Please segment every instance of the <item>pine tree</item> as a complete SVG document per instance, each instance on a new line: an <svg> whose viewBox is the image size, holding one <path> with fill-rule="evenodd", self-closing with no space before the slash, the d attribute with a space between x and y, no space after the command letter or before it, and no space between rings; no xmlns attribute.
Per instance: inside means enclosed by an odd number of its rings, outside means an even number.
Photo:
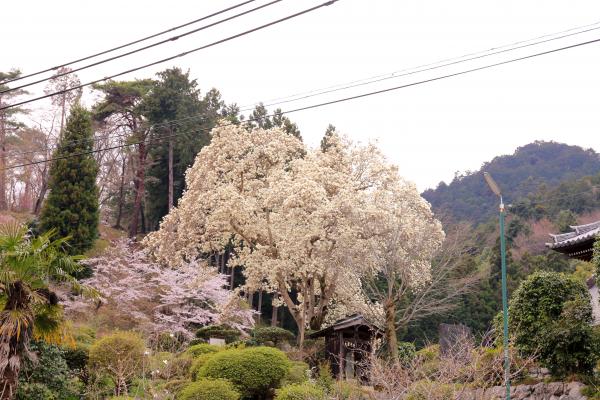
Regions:
<svg viewBox="0 0 600 400"><path fill-rule="evenodd" d="M99 217L98 192L96 181L98 166L91 152L93 148L93 137L91 114L81 106L77 105L72 108L61 140L53 156L55 160L50 168L49 188L50 192L41 214L40 221L43 230L56 229L59 236L70 236L68 252L72 254L80 254L91 248L98 235L98 223Z"/></svg>

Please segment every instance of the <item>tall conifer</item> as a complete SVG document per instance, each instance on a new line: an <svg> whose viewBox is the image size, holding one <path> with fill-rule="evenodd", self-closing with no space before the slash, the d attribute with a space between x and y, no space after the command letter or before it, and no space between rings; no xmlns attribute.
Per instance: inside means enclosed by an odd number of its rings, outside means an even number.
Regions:
<svg viewBox="0 0 600 400"><path fill-rule="evenodd" d="M53 156L54 160L50 168L49 193L40 218L42 230L56 229L59 236L70 236L68 251L72 254L79 254L91 248L98 235L98 224L99 216L98 193L96 182L98 171L98 166L91 152L93 148L93 139L92 122L90 113L79 105L75 105L72 109L60 142Z"/></svg>

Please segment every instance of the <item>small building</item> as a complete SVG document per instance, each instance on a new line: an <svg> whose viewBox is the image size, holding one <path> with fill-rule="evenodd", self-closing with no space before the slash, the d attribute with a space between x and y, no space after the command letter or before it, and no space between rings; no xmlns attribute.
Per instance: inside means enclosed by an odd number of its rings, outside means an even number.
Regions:
<svg viewBox="0 0 600 400"><path fill-rule="evenodd" d="M554 241L550 243L546 243L546 246L555 251L565 254L569 257L587 261L591 261L593 253L593 246L596 238L600 237L600 221L583 225L571 226L572 232L560 234L550 234Z"/></svg>
<svg viewBox="0 0 600 400"><path fill-rule="evenodd" d="M356 314L337 321L330 326L319 331L311 333L308 337L313 338L324 337L327 357L331 367L332 374L339 379L356 379L362 382L367 382L367 355L373 351L373 345L375 341L383 336L383 331L360 314Z"/></svg>
<svg viewBox="0 0 600 400"><path fill-rule="evenodd" d="M560 234L549 234L553 239L553 243L546 243L546 246L569 257L585 261L591 261L593 254L593 249L596 239L600 237L600 221L588 224L575 226L571 226L572 232ZM600 297L597 277L594 276L586 282L590 294L594 320L593 325L600 325Z"/></svg>

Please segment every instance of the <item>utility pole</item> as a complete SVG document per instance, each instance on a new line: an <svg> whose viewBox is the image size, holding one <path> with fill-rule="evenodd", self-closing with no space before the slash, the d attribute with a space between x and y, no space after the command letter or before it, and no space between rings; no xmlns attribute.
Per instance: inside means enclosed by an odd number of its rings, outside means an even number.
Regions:
<svg viewBox="0 0 600 400"><path fill-rule="evenodd" d="M499 209L500 241L501 261L502 297L503 309L503 341L504 363L504 380L506 391L506 400L510 400L510 365L509 350L508 327L508 311L507 288L506 255L505 232L505 208L500 188L489 173L484 172L484 177L489 187L500 199Z"/></svg>

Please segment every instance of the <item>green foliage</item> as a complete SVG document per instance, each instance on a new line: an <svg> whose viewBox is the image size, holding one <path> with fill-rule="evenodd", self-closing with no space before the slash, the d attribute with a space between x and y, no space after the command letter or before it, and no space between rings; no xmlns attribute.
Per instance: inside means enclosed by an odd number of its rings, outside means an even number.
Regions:
<svg viewBox="0 0 600 400"><path fill-rule="evenodd" d="M320 387L310 383L306 382L307 383L292 384L278 389L274 400L325 400L326 396L325 391Z"/></svg>
<svg viewBox="0 0 600 400"><path fill-rule="evenodd" d="M162 140L154 142L150 152L152 162L147 172L146 201L148 224L151 229L157 228L160 221L168 211L168 179L169 142L173 151L173 190L175 202L180 198L185 188L185 170L192 165L196 156L201 149L210 142L209 132L220 118L226 117L229 112L218 90L212 89L202 97L196 81L189 78L189 72L184 72L178 68L171 68L158 73L158 80L154 82L152 89L145 95L140 107L148 122L156 127L152 133L152 137L174 136L169 140ZM173 120L181 120L176 124L165 124ZM204 118L197 118L200 114Z"/></svg>
<svg viewBox="0 0 600 400"><path fill-rule="evenodd" d="M39 341L31 342L30 350L35 353L37 357L37 361L27 360L24 364L20 377L17 399L38 399L42 400L51 399L65 399L74 398L78 396L76 389L72 383L72 379L68 365L64 357L65 352L56 346Z"/></svg>
<svg viewBox="0 0 600 400"><path fill-rule="evenodd" d="M50 192L41 213L40 222L42 230L47 231L54 228L61 237L69 236L69 246L65 249L71 254L80 254L91 248L98 235L99 211L97 181L98 167L94 157L90 152L93 150L93 137L92 122L90 113L80 106L74 106L68 119L65 130L53 156L55 160L51 163L49 174L49 186Z"/></svg>
<svg viewBox="0 0 600 400"><path fill-rule="evenodd" d="M202 327L196 331L196 337L202 339L207 340L211 338L217 338L224 339L227 343L231 343L237 341L240 337L241 334L239 330L231 328L225 325L209 325L211 326Z"/></svg>
<svg viewBox="0 0 600 400"><path fill-rule="evenodd" d="M453 385L441 383L434 381L424 380L417 382L410 388L406 397L406 400L428 400L432 399L441 400L453 400L455 397L455 388Z"/></svg>
<svg viewBox="0 0 600 400"><path fill-rule="evenodd" d="M192 383L191 383L184 387L178 395L176 400L237 400L240 398L240 394L229 381L222 379L201 379Z"/></svg>
<svg viewBox="0 0 600 400"><path fill-rule="evenodd" d="M590 326L592 319L592 313L589 294L586 287L574 277L559 273L543 272L536 272L523 281L511 298L509 309L509 328L513 342L518 350L527 355L537 354L541 363L557 375L564 375L570 373L591 373L599 356L596 340Z"/></svg>
<svg viewBox="0 0 600 400"><path fill-rule="evenodd" d="M328 393L332 391L336 381L332 374L330 365L328 361L324 361L319 364L318 372L315 380L317 385L322 388Z"/></svg>
<svg viewBox="0 0 600 400"><path fill-rule="evenodd" d="M398 342L398 354L399 360L402 364L406 365L410 365L410 364L414 359L416 355L416 349L414 344L410 342Z"/></svg>
<svg viewBox="0 0 600 400"><path fill-rule="evenodd" d="M592 264L595 266L595 271L597 279L600 279L600 237L598 237L594 243L593 252Z"/></svg>
<svg viewBox="0 0 600 400"><path fill-rule="evenodd" d="M257 327L252 331L252 335L255 341L260 344L264 344L271 343L276 346L284 342L291 342L295 339L295 335L291 332L285 329L278 327Z"/></svg>
<svg viewBox="0 0 600 400"><path fill-rule="evenodd" d="M352 381L338 381L334 388L334 398L337 400L371 400L374 398L368 394L362 387L359 383Z"/></svg>
<svg viewBox="0 0 600 400"><path fill-rule="evenodd" d="M285 354L277 349L265 347L254 347L239 350L232 349L219 352L209 359L200 369L198 375L200 377L228 379L238 389L244 398L255 396L265 396L271 389L276 388L287 374L290 367L290 363Z"/></svg>
<svg viewBox="0 0 600 400"><path fill-rule="evenodd" d="M136 376L141 372L145 349L144 342L138 334L132 332L122 331L117 331L99 340L90 347L89 354L89 366L91 371L109 376L113 381L117 385L123 381L127 381Z"/></svg>
<svg viewBox="0 0 600 400"><path fill-rule="evenodd" d="M560 210L569 210L578 214L600 206L600 195L589 189L600 176L590 179L585 177L596 174L600 169L600 157L592 150L585 150L579 147L552 142L534 142L517 149L513 155L500 156L484 164L480 170L455 176L454 180L448 185L442 182L435 190L427 190L423 194L436 211L443 211L455 220L483 222L495 215L497 199L487 187L483 178L483 170L491 173L505 193L511 194L509 200L513 205L511 211L526 219L547 216L554 218ZM574 193L588 192L580 196L568 196ZM546 188L557 186L552 191ZM549 203L545 199L555 199Z"/></svg>
<svg viewBox="0 0 600 400"><path fill-rule="evenodd" d="M308 373L311 367L307 363L300 361L293 361L289 370L283 381L283 385L295 384L299 384L308 381Z"/></svg>
<svg viewBox="0 0 600 400"><path fill-rule="evenodd" d="M255 108L250 116L248 123L249 127L256 127L266 129L270 129L276 127L280 128L287 133L301 140L302 138L299 130L296 124L292 122L289 118L283 115L282 110L278 108L274 111L272 116L269 116L268 109L261 103L255 107Z"/></svg>
<svg viewBox="0 0 600 400"><path fill-rule="evenodd" d="M204 364L213 357L215 353L208 353L204 354L201 354L193 358L192 362L190 366L190 374L192 377L192 379L198 379L199 377L198 373Z"/></svg>
<svg viewBox="0 0 600 400"><path fill-rule="evenodd" d="M555 224L559 232L563 233L571 231L570 227L577 224L577 215L573 211L569 210L561 210L557 215L555 219Z"/></svg>
<svg viewBox="0 0 600 400"><path fill-rule="evenodd" d="M221 350L221 348L217 346L208 344L206 343L202 343L194 345L188 347L185 352L193 357L196 357L200 355L205 354L215 353Z"/></svg>

